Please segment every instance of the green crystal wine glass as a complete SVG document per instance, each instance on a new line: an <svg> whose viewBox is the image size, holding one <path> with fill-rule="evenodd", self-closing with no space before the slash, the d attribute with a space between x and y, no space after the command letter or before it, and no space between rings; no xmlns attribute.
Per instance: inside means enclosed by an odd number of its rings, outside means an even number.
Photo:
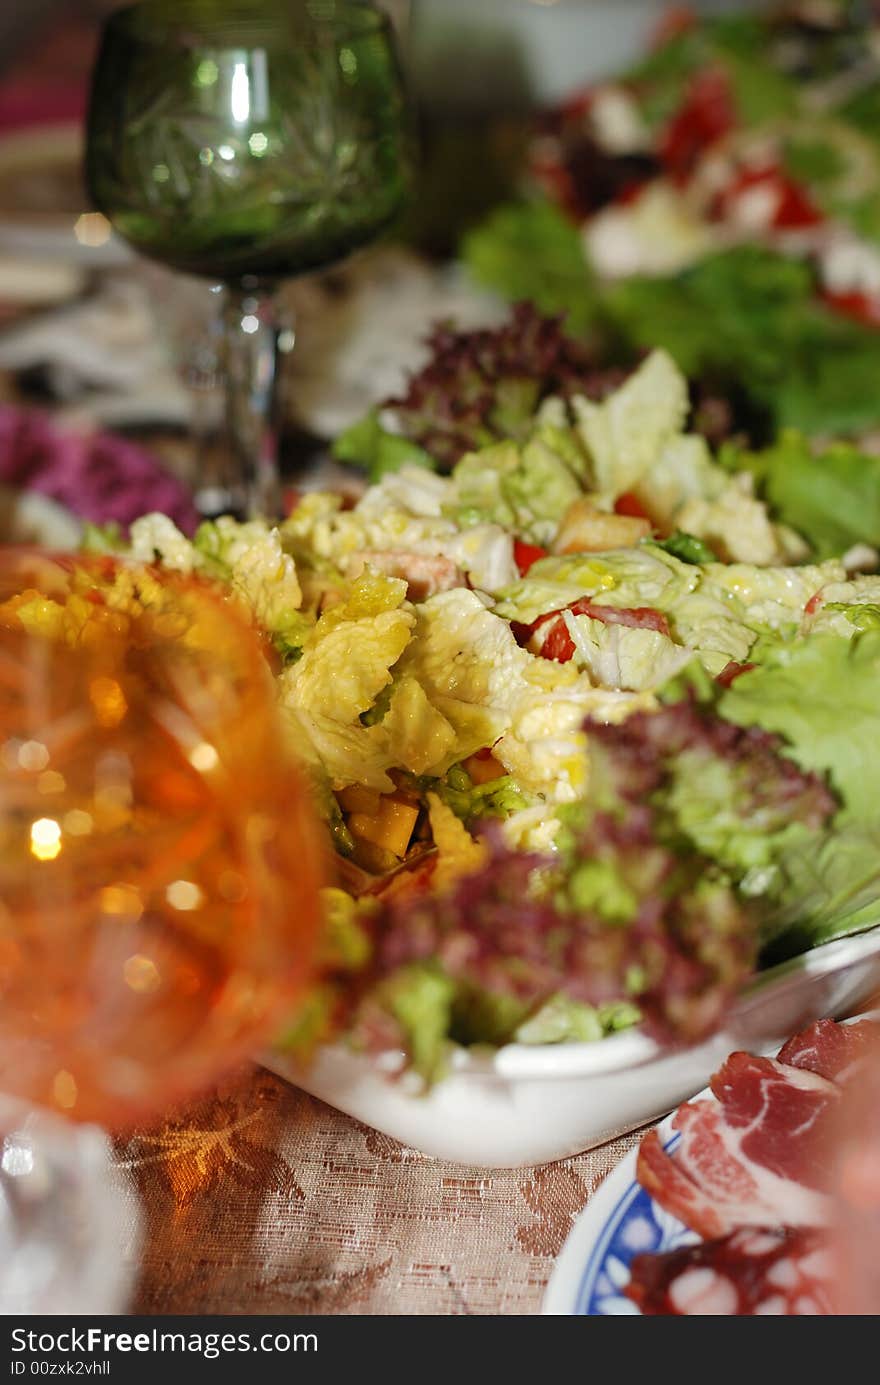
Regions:
<svg viewBox="0 0 880 1385"><path fill-rule="evenodd" d="M275 403L279 333L273 295L279 280L330 265L376 237L394 219L405 198L410 158L410 129L401 70L387 17L362 0L142 0L108 18L93 78L87 130L87 180L94 203L127 242L153 261L226 285L225 319L229 472L220 483L202 478L201 508L272 516L279 508L278 433Z"/></svg>

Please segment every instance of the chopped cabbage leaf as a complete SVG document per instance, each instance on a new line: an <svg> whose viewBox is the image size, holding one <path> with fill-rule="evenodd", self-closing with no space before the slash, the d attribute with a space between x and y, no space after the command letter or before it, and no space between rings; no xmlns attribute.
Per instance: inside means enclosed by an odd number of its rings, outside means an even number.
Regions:
<svg viewBox="0 0 880 1385"><path fill-rule="evenodd" d="M598 604L624 608L647 607L665 611L700 583L700 568L683 562L652 544L645 544L635 548L616 550L598 555L578 555L542 558L532 565L527 576L500 592L493 610L507 618L528 624L550 611L561 608L585 596L594 598Z"/></svg>
<svg viewBox="0 0 880 1385"><path fill-rule="evenodd" d="M388 711L382 723L399 765L416 775L425 775L439 765L444 765L455 752L457 737L454 727L429 700L421 684L413 677L405 674L396 682Z"/></svg>
<svg viewBox="0 0 880 1385"><path fill-rule="evenodd" d="M495 523L534 543L547 545L553 540L568 507L583 494L579 478L584 472L584 458L574 434L569 430L542 425L522 448L512 441L501 442L464 456L453 471L454 500L447 506L447 513L464 527L486 520Z"/></svg>
<svg viewBox="0 0 880 1385"><path fill-rule="evenodd" d="M633 491L660 529L687 528L680 520L680 512L687 502L697 499L715 500L729 483L725 472L713 459L704 438L696 433L673 437L663 448L654 464L640 477Z"/></svg>
<svg viewBox="0 0 880 1385"><path fill-rule="evenodd" d="M640 479L655 464L670 441L682 431L689 411L688 382L665 350L655 350L619 388L599 405L579 395L573 401L578 430L587 448L592 464L593 484L599 492L614 496L633 490Z"/></svg>
<svg viewBox="0 0 880 1385"><path fill-rule="evenodd" d="M342 510L339 497L313 493L306 496L282 527L282 539L308 546L317 555L345 571L355 559L368 563L371 554L410 554L447 559L469 577L474 587L493 594L514 580L518 572L513 557L513 536L495 523L482 523L465 533L441 511L455 502L451 481L419 469L405 468L369 489L353 510Z"/></svg>
<svg viewBox="0 0 880 1385"><path fill-rule="evenodd" d="M486 864L487 852L485 844L474 839L456 814L434 793L428 793L427 802L433 840L438 852L438 857L432 880L432 888L441 891L446 890L463 876L480 870Z"/></svg>
<svg viewBox="0 0 880 1385"><path fill-rule="evenodd" d="M137 561L149 564L158 563L169 569L187 573L200 569L203 565L201 554L177 527L169 517L160 513L149 513L135 520L129 528L129 555Z"/></svg>
<svg viewBox="0 0 880 1385"><path fill-rule="evenodd" d="M747 564L711 564L702 570L704 575L701 590L724 599L735 598L749 626L775 629L800 622L806 605L816 592L830 583L845 580L845 571L839 562L830 561L821 565L758 568Z"/></svg>
<svg viewBox="0 0 880 1385"><path fill-rule="evenodd" d="M761 567L783 563L788 556L806 557L810 551L805 544L798 544L795 552L791 552L791 540L771 521L765 504L754 495L753 479L744 473L726 481L722 488L710 498L695 496L689 499L676 514L675 522L688 532L707 541L725 561L747 563Z"/></svg>
<svg viewBox="0 0 880 1385"><path fill-rule="evenodd" d="M593 681L604 688L637 691L651 690L661 686L675 676L693 657L694 650L680 647L660 631L609 624L583 615L576 616L567 611L562 618L575 645L575 661L588 671Z"/></svg>
<svg viewBox="0 0 880 1385"><path fill-rule="evenodd" d="M406 584L392 578L368 577L355 584L348 603L323 615L309 639L299 662L286 670L280 677L280 700L336 788L359 782L389 793L394 787L386 771L397 762L388 730L382 722L366 727L360 720L393 681L392 670L409 643L415 621L411 610L401 608Z"/></svg>

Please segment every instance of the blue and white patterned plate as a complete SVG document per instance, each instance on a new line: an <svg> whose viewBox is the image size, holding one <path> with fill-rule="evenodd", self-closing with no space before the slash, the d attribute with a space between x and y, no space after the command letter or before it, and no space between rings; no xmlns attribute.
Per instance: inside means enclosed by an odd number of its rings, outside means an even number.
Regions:
<svg viewBox="0 0 880 1385"><path fill-rule="evenodd" d="M664 1251L695 1243L699 1238L674 1217L664 1211L636 1181L638 1145L613 1169L576 1222L563 1248L546 1291L541 1312L552 1315L639 1315L638 1307L622 1293L630 1277L630 1263L639 1253ZM681 1137L673 1131L671 1115L660 1125L658 1133L666 1149L673 1149Z"/></svg>

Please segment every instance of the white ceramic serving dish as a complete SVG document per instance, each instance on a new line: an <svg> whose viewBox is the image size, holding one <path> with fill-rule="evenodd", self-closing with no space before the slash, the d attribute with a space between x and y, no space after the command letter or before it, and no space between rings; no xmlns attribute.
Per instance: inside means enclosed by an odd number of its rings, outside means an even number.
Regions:
<svg viewBox="0 0 880 1385"><path fill-rule="evenodd" d="M734 1049L775 1051L786 1038L817 1018L843 1015L863 1006L880 988L880 930L880 925L862 934L828 943L759 975L746 989L721 1030L701 1044L665 1050L636 1029L593 1043L569 1043L539 1047L509 1045L485 1057L458 1050L449 1075L427 1093L415 1092L407 1078L391 1078L373 1061L338 1047L324 1047L307 1067L279 1052L263 1057L267 1067L313 1095L382 1132L426 1154L472 1166L495 1167L530 1166L571 1156L657 1118L703 1088L722 1060Z"/></svg>

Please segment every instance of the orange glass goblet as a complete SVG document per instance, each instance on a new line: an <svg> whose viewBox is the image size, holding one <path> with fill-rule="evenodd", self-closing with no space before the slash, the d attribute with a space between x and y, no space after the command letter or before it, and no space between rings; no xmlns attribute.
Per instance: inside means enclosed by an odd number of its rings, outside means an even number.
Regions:
<svg viewBox="0 0 880 1385"><path fill-rule="evenodd" d="M116 1130L209 1083L221 1070L254 1050L308 982L317 924L322 848L306 782L286 744L265 648L234 601L212 585L115 560L55 557L34 551L0 551L0 1092Z"/></svg>

